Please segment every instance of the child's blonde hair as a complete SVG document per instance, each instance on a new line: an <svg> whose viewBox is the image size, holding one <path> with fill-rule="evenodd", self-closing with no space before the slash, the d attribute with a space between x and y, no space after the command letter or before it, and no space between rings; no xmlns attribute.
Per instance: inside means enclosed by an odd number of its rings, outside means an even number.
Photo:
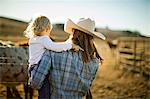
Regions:
<svg viewBox="0 0 150 99"><path fill-rule="evenodd" d="M39 15L35 17L33 17L33 18L29 24L27 28L24 32L26 37L30 38L34 36L40 36L41 35L41 31L42 32L47 28L51 30L52 28L52 24L51 26L50 20L45 16Z"/></svg>

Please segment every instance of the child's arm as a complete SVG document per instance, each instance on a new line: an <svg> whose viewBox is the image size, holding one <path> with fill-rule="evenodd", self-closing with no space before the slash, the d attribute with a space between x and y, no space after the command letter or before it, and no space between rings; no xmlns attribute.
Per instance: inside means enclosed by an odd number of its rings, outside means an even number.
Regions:
<svg viewBox="0 0 150 99"><path fill-rule="evenodd" d="M47 49L58 52L69 50L72 48L72 42L58 42L60 43L56 42L53 42L48 36L44 36L41 40L42 41L40 41L43 46Z"/></svg>

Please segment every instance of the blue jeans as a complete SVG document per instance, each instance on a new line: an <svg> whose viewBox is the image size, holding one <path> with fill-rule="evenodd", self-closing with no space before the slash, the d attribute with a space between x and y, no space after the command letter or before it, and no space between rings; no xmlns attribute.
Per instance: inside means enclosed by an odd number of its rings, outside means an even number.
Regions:
<svg viewBox="0 0 150 99"><path fill-rule="evenodd" d="M38 91L39 94L38 99L50 99L50 84L48 78L46 77L44 81L42 86Z"/></svg>

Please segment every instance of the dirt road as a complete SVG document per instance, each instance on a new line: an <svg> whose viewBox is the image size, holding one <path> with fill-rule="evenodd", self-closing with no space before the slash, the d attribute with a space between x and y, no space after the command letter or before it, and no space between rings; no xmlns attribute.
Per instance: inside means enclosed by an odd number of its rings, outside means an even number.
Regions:
<svg viewBox="0 0 150 99"><path fill-rule="evenodd" d="M91 89L92 89L93 99L150 99L150 79L148 77L144 77L140 74L128 72L126 72L119 70L114 69L114 67L113 66L105 65L107 66L102 66L100 67Z"/></svg>

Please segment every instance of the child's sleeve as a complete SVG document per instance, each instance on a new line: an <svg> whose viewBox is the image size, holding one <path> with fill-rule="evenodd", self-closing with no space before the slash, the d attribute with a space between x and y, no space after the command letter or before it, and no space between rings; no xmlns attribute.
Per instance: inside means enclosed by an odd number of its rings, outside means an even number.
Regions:
<svg viewBox="0 0 150 99"><path fill-rule="evenodd" d="M72 48L72 42L71 41L63 42L54 42L47 36L46 36L42 38L40 42L42 43L42 44L46 49L58 52L69 50Z"/></svg>

